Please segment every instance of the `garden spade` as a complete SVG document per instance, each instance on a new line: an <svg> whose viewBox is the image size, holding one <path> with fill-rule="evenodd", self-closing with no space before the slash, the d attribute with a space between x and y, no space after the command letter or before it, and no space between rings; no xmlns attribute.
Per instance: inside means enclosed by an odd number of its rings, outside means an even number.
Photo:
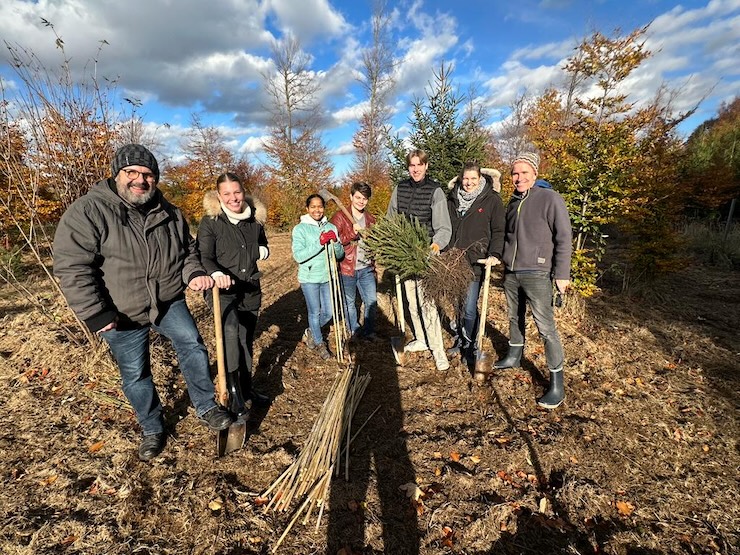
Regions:
<svg viewBox="0 0 740 555"><path fill-rule="evenodd" d="M223 329L221 317L220 292L216 285L213 289L213 305L217 363L218 371L216 393L219 404L228 409L229 405L229 395L226 380L226 374L223 339ZM226 429L218 432L217 443L217 453L219 457L223 456L231 452L242 448L245 444L247 427L245 419L239 418L230 426Z"/></svg>
<svg viewBox="0 0 740 555"><path fill-rule="evenodd" d="M405 317L402 296L402 284L399 276L395 274L395 279L397 306L397 318L399 327L402 335L399 338L398 336L390 338L392 352L396 361L399 366L403 366L405 362L404 352L405 334Z"/></svg>
<svg viewBox="0 0 740 555"><path fill-rule="evenodd" d="M487 360L487 356L482 349L485 329L489 291L491 268L492 265L490 257L485 259L480 259L476 262L485 264L484 286L479 328L478 333L474 376L477 381L481 382L485 381L486 376L490 371L490 366Z"/></svg>

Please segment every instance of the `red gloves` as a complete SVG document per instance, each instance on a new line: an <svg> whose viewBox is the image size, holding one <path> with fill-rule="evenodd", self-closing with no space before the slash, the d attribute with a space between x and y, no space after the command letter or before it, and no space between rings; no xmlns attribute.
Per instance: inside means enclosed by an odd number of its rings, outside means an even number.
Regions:
<svg viewBox="0 0 740 555"><path fill-rule="evenodd" d="M320 235L320 243L322 246L332 241L337 241L337 237L334 231L333 230L329 230L329 231L322 232Z"/></svg>

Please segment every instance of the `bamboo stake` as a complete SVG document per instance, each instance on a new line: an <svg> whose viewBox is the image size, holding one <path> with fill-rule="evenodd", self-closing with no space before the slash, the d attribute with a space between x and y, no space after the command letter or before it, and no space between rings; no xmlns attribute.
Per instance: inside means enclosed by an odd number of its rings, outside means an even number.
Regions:
<svg viewBox="0 0 740 555"><path fill-rule="evenodd" d="M330 242L326 244L327 263L329 274L329 283L332 302L332 315L334 327L335 349L335 354L338 362L343 363L341 340L340 320L338 316L339 307L337 294L336 257L333 247Z"/></svg>
<svg viewBox="0 0 740 555"><path fill-rule="evenodd" d="M316 530L320 525L328 497L332 475L339 471L344 456L345 477L349 479L349 448L352 442L380 407L376 409L364 423L352 434L351 420L370 380L370 375L359 376L358 368L348 369L339 373L333 383L299 456L262 495L274 495L264 510L285 511L295 499L302 499L298 508L292 516L285 530L271 552L275 553L297 521L302 519L304 526L316 513Z"/></svg>

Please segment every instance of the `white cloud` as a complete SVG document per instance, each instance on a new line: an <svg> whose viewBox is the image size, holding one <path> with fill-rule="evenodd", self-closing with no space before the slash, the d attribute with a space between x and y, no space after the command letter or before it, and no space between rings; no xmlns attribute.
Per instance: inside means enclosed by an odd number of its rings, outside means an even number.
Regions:
<svg viewBox="0 0 740 555"><path fill-rule="evenodd" d="M143 101L138 113L149 121L162 143L177 152L178 138L189 125L190 112L203 113L223 127L227 140L242 152L260 152L269 118L262 74L271 68L270 45L279 33L294 33L312 58L311 69L320 87L316 97L324 111L323 132L331 152L341 157L367 100L360 84L363 51L370 43L370 4L344 0L260 0L175 2L171 0L4 0L0 2L0 38L30 48L47 67L57 67L62 59L53 33L40 22L42 17L54 24L77 77L88 60L98 59L97 66L87 65L101 78L119 79L117 92ZM453 84L464 91L468 84L479 85L476 92L494 119L508 114L508 107L524 89L534 96L566 79L561 68L581 37L571 34L587 26L588 13L573 19L576 3L569 0L537 0L528 11L517 5L490 3L486 17L496 17L497 25L481 25L480 7L419 0L405 0L392 7L390 14L396 60L394 96L390 100L401 137L408 133L406 121L413 96L425 97L425 90L443 61L453 69ZM712 0L693 10L678 6L654 18L646 37L646 45L653 53L625 83L633 100L647 102L663 83L682 90L674 105L689 108L710 91L710 106L737 95L740 51L740 0ZM632 24L648 9L599 1L583 12L599 14L607 8ZM11 97L19 83L8 66L0 66L2 85Z"/></svg>
<svg viewBox="0 0 740 555"><path fill-rule="evenodd" d="M269 136L267 135L263 135L261 136L251 136L245 139L241 146L238 150L239 153L256 153L264 151L264 143L268 140Z"/></svg>
<svg viewBox="0 0 740 555"><path fill-rule="evenodd" d="M332 117L339 126L353 121L358 121L364 112L369 108L369 101L364 101L354 105L344 107L332 113Z"/></svg>
<svg viewBox="0 0 740 555"><path fill-rule="evenodd" d="M330 151L330 155L334 156L338 156L353 155L355 152L355 148L351 142L345 142Z"/></svg>
<svg viewBox="0 0 740 555"><path fill-rule="evenodd" d="M279 26L283 32L291 31L302 43L307 43L312 39L318 36L337 36L347 31L349 26L342 15L331 7L327 0L268 0L264 3L274 12L279 22Z"/></svg>
<svg viewBox="0 0 740 555"><path fill-rule="evenodd" d="M574 40L570 38L565 40L538 45L530 45L516 50L511 54L510 58L516 60L561 60L570 56L578 43Z"/></svg>

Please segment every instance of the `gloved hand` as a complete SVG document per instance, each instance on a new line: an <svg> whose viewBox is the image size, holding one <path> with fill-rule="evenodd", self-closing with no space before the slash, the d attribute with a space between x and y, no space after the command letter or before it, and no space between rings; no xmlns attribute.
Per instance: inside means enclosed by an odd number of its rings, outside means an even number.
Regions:
<svg viewBox="0 0 740 555"><path fill-rule="evenodd" d="M329 230L329 231L322 232L320 236L320 243L322 246L332 241L337 241L337 237L334 231L333 230Z"/></svg>
<svg viewBox="0 0 740 555"><path fill-rule="evenodd" d="M266 260L269 256L269 251L268 247L260 245L259 248L259 260Z"/></svg>
<svg viewBox="0 0 740 555"><path fill-rule="evenodd" d="M440 247L436 243L432 243L430 247L431 253L433 255L438 255L440 252Z"/></svg>

